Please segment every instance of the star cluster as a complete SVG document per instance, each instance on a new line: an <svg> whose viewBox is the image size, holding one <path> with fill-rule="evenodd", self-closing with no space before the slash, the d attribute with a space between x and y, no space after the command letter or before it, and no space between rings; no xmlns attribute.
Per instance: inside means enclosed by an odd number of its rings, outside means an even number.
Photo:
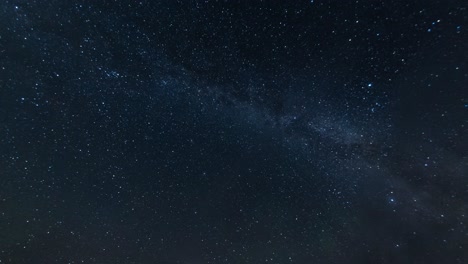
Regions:
<svg viewBox="0 0 468 264"><path fill-rule="evenodd" d="M405 1L337 0L271 1L173 0L149 1L79 1L4 0L0 5L0 203L0 263L316 263L464 263L468 262L467 203L467 114L468 61L466 4L455 0Z"/></svg>

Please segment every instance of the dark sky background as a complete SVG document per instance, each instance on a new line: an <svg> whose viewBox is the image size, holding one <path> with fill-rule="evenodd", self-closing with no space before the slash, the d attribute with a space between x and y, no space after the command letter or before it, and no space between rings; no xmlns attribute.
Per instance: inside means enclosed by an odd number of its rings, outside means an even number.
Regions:
<svg viewBox="0 0 468 264"><path fill-rule="evenodd" d="M319 0L307 1L180 1L2 0L0 4L0 263L154 263L158 264L245 263L422 263L468 263L468 130L468 26L467 1L458 0L372 1Z"/></svg>

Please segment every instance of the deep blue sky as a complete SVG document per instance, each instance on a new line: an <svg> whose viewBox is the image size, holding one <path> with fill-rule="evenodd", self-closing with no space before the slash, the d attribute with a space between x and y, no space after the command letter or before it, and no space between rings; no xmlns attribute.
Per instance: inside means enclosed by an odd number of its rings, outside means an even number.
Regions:
<svg viewBox="0 0 468 264"><path fill-rule="evenodd" d="M323 0L307 1L37 1L4 0L0 5L0 263L163 263L172 264L231 263L466 263L467 259L467 121L468 102L467 5L461 1L327 1Z"/></svg>

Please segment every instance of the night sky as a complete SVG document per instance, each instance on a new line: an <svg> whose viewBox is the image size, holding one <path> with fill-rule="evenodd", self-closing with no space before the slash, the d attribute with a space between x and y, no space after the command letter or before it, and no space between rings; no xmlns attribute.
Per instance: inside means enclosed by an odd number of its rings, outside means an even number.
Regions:
<svg viewBox="0 0 468 264"><path fill-rule="evenodd" d="M284 1L172 0L146 1L130 0L0 0L0 263L85 263L122 264L289 263L305 264L468 263L468 3L464 0L307 0Z"/></svg>

